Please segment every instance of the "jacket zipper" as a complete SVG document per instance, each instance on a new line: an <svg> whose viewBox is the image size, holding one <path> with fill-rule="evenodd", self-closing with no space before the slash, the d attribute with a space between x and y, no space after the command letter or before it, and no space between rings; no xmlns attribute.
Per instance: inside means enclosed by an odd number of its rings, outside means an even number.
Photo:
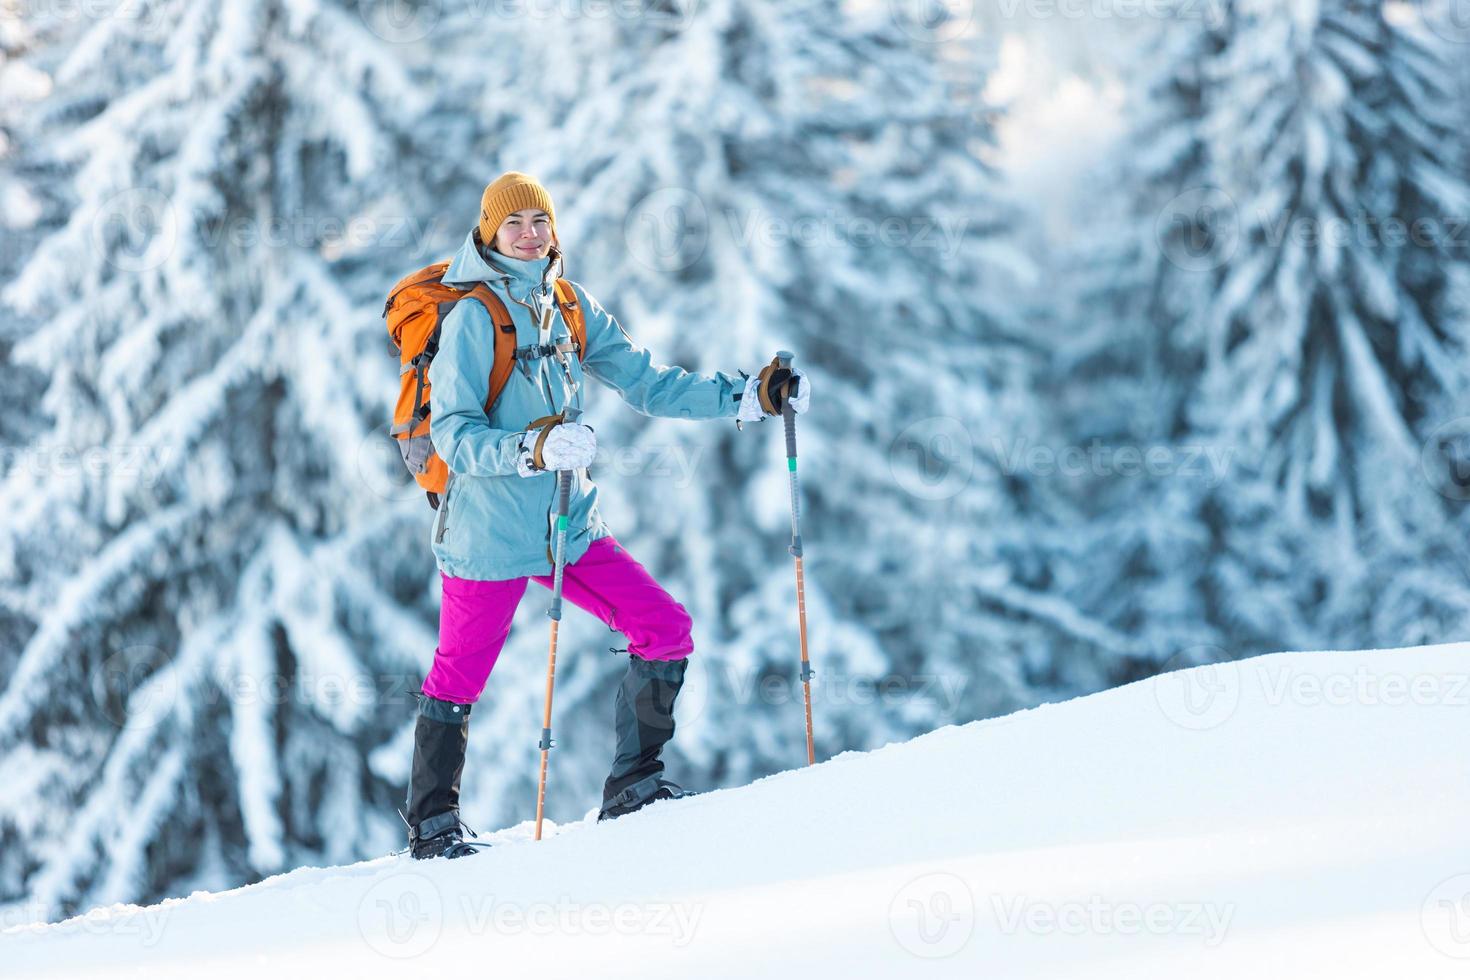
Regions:
<svg viewBox="0 0 1470 980"><path fill-rule="evenodd" d="M439 517L439 525L435 535L435 543L442 543L447 529L447 514L451 497L450 493L454 476L451 472L447 478L445 494L440 506Z"/></svg>

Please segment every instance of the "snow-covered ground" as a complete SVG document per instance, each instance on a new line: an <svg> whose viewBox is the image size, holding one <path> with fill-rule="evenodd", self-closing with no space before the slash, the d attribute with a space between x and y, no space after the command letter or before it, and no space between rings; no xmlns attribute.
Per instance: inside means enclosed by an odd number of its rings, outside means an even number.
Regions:
<svg viewBox="0 0 1470 980"><path fill-rule="evenodd" d="M1176 673L1070 702L937 732L866 754L853 753L744 787L661 804L616 824L568 824L540 843L530 841L528 823L494 836L502 844L468 861L423 863L390 856L345 868L299 870L249 887L143 907L115 907L57 925L12 928L0 936L0 973L7 977L347 977L462 976L760 978L954 977L1429 978L1466 976L1470 960L1470 643L1393 651L1287 654Z"/></svg>

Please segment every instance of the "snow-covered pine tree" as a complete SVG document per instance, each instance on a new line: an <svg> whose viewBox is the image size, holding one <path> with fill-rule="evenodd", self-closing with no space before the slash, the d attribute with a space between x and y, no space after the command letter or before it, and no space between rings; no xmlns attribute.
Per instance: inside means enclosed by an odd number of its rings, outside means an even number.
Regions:
<svg viewBox="0 0 1470 980"><path fill-rule="evenodd" d="M1230 244L1218 195L1211 192L1211 165L1200 125L1207 95L1206 72L1225 44L1228 8L1209 18L1190 16L1200 5L1183 3L1137 57L1126 79L1126 129L1077 197L1084 205L1079 236L1060 256L1058 276L1067 286L1042 297L1058 326L1051 337L1052 369L1044 375L1062 446L1165 451L1172 466L1158 475L1121 476L1108 465L1066 482L1079 512L1060 564L1086 571L1069 578L1067 594L1077 605L1138 640L1140 663L1120 666L1119 680L1156 671L1161 662L1193 647L1203 657L1222 637L1212 612L1207 556L1213 544L1208 528L1214 473L1210 459L1189 427L1187 410L1202 367L1199 311L1208 304L1211 270Z"/></svg>
<svg viewBox="0 0 1470 980"><path fill-rule="evenodd" d="M40 175L18 138L18 126L25 109L48 94L49 78L29 64L25 57L37 45L36 32L45 26L19 17L18 12L0 4L0 233L0 283L10 282L23 257L33 245L34 227L42 210ZM40 392L33 378L14 372L7 391L14 407L0 419L0 444L7 460L20 453L33 430L34 410ZM5 305L0 296L0 363L11 364L10 347L29 330L30 320ZM6 637L6 627L0 624L0 651L14 649L17 640ZM6 603L0 599L0 618L5 616ZM0 670L4 670L3 652L0 652Z"/></svg>
<svg viewBox="0 0 1470 980"><path fill-rule="evenodd" d="M1199 641L1185 634L1176 643L1218 642L1233 656L1278 649L1401 645L1453 636L1465 627L1465 563L1451 522L1460 503L1436 492L1421 463L1422 441L1457 412L1452 401L1464 387L1465 319L1456 311L1470 256L1453 240L1470 203L1470 187L1445 150L1454 145L1451 66L1438 40L1396 5L1352 0L1272 3L1251 1L1226 6L1223 38L1187 37L1164 69L1183 95L1142 100L1141 168L1133 185L1133 242L1156 241L1101 267L1117 269L1123 286L1109 302L1080 304L1104 308L1116 334L1120 391L1103 400L1158 409L1149 429L1170 442L1208 445L1231 460L1226 483L1213 488L1177 480L1162 484L1144 526L1168 528L1179 562L1148 562L1173 589L1192 581L1184 606L1202 613ZM1121 627L1117 599L1083 595L1077 604ZM1085 397L1074 417L1107 415L1089 386L1078 384ZM1187 167L1150 171L1157 147ZM1125 565L1119 580L1135 586L1134 569ZM1138 628L1154 628L1142 606ZM1150 141L1150 130L1174 134Z"/></svg>
<svg viewBox="0 0 1470 980"><path fill-rule="evenodd" d="M1452 305L1470 272L1470 253L1462 236L1470 209L1470 183L1445 151L1455 145L1454 74L1441 40L1382 0L1297 0L1291 3L1239 0L1237 22L1216 69L1206 127L1219 187L1234 201L1240 244L1221 275L1204 320L1205 378L1192 418L1197 429L1238 447L1242 459L1223 518L1225 553L1214 570L1221 593L1257 598L1233 603L1242 627L1267 638L1274 607L1287 597L1323 644L1365 646L1427 642L1463 632L1470 600L1463 549L1447 532L1447 509L1460 506L1434 490L1420 465L1423 440L1462 405L1470 328Z"/></svg>
<svg viewBox="0 0 1470 980"><path fill-rule="evenodd" d="M411 81L410 49L384 41L351 7L328 0L161 0L74 19L25 53L25 65L54 85L49 98L7 119L7 137L48 180L36 241L4 296L35 325L12 349L6 367L44 382L26 464L9 467L0 488L0 572L7 614L0 734L0 902L25 902L19 914L55 916L77 907L237 883L309 861L336 862L384 851L402 838L394 808L401 790L369 768L369 751L386 739L410 704L402 689L428 661L436 596L424 588L432 568L419 532L427 506L391 481L384 426L386 393L397 384L379 319L383 269L413 258L402 219L423 210L401 168L407 154L441 149L404 138L433 88Z"/></svg>

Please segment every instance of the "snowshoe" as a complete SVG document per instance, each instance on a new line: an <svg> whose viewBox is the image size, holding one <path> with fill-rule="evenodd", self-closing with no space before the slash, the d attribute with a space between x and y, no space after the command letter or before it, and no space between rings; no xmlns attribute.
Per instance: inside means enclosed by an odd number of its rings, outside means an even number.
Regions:
<svg viewBox="0 0 1470 980"><path fill-rule="evenodd" d="M675 799L695 795L672 781L659 776L655 776L629 787L611 799L605 802L598 816L598 822L617 818L634 812L655 801L667 799Z"/></svg>
<svg viewBox="0 0 1470 980"><path fill-rule="evenodd" d="M473 837L477 835L462 823L454 813L448 813L425 821L411 831L409 852L414 860L423 860L439 857L454 859L477 853L478 849L490 845L464 840L464 833L468 832Z"/></svg>

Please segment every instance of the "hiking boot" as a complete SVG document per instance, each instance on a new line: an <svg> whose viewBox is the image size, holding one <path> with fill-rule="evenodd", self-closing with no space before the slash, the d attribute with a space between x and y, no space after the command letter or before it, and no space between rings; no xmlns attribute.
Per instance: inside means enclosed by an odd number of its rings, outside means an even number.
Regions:
<svg viewBox="0 0 1470 980"><path fill-rule="evenodd" d="M674 732L673 707L683 683L688 664L687 658L667 661L647 660L630 654L628 667L616 693L614 719L616 739L615 756L611 771L605 783L599 821L630 813L657 799L676 798L687 794L678 784L663 777L664 766L659 754Z"/></svg>
<svg viewBox="0 0 1470 980"><path fill-rule="evenodd" d="M409 849L415 860L443 856L453 858L473 854L477 845L464 842L464 831L474 835L459 819L459 786L465 760L470 706L440 700L420 694L405 820L409 829Z"/></svg>

